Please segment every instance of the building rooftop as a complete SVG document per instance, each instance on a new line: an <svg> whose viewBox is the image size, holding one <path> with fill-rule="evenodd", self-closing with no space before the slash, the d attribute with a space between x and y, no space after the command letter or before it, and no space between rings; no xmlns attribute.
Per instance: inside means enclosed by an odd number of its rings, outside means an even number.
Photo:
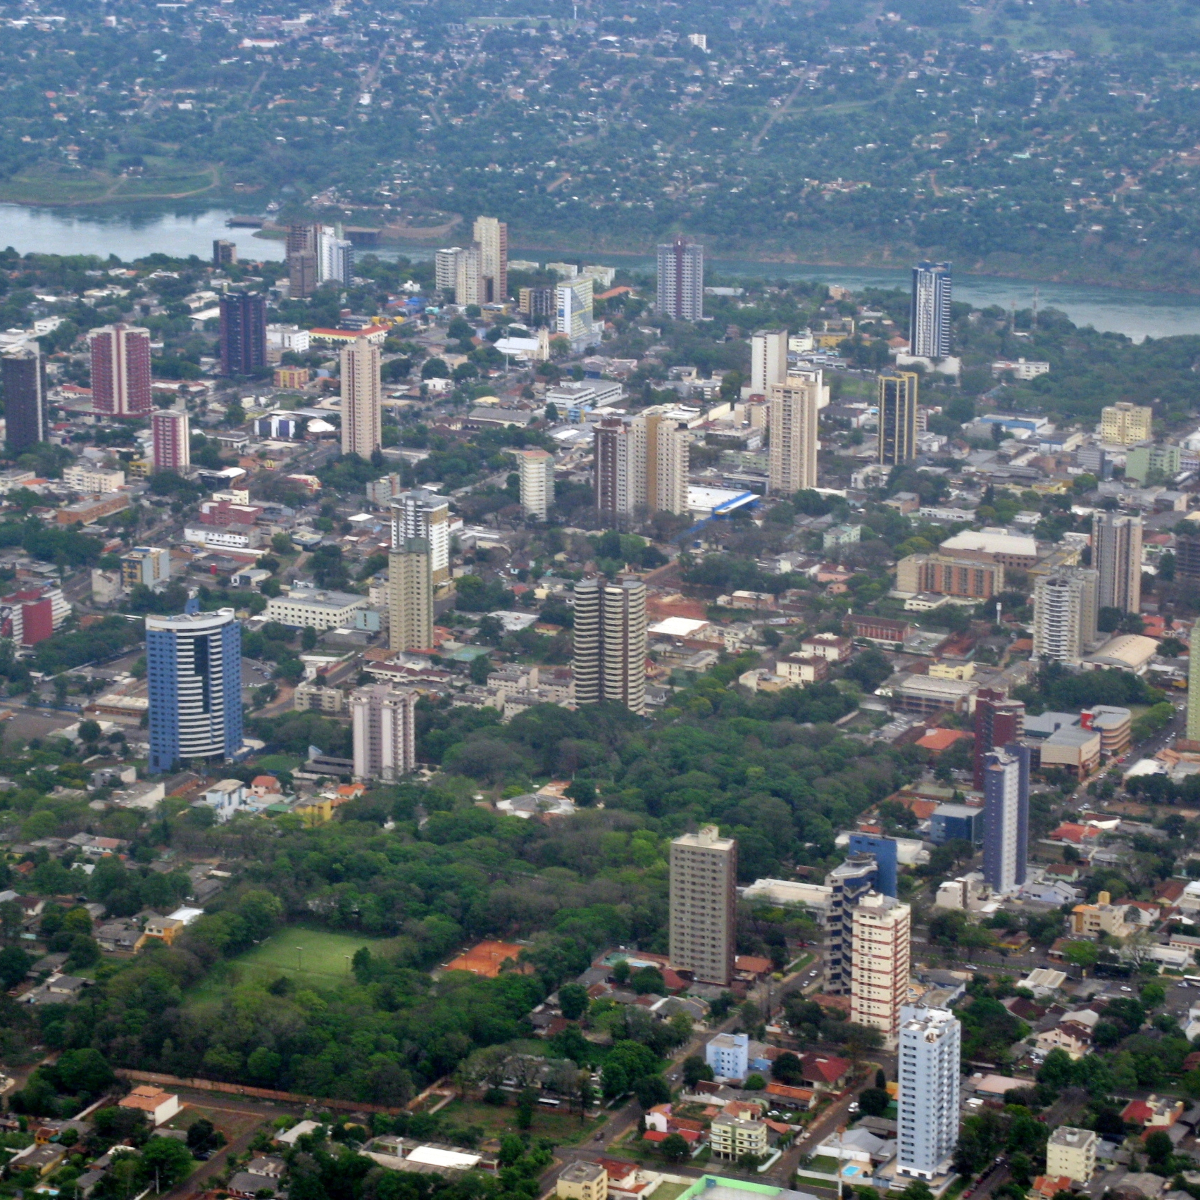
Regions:
<svg viewBox="0 0 1200 1200"><path fill-rule="evenodd" d="M939 547L939 551L969 550L1023 556L1037 558L1037 544L1034 538L987 530L982 531L963 531L942 542Z"/></svg>
<svg viewBox="0 0 1200 1200"><path fill-rule="evenodd" d="M1075 1148L1083 1147L1095 1142L1097 1135L1094 1131L1064 1126L1059 1126L1051 1134L1048 1140L1049 1144Z"/></svg>

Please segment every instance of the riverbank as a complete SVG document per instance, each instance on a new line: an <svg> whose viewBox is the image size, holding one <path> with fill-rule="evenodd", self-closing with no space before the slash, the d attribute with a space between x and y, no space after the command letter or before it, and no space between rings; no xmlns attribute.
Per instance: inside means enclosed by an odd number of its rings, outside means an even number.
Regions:
<svg viewBox="0 0 1200 1200"><path fill-rule="evenodd" d="M227 226L227 218L246 214L245 202L224 207L186 201L168 204L141 203L116 206L76 208L0 204L0 244L24 253L115 255L126 262L154 252L209 261L215 240L233 241L243 261L282 260L285 248L281 229L266 237L255 227ZM1196 293L1134 288L1110 282L1105 286L998 271L994 274L974 273L975 263L954 262L954 297L978 307L1058 308L1077 324L1124 334L1134 339L1200 334L1200 297ZM909 266L917 257L824 253L803 260L796 252L766 251L740 255L709 246L707 257L712 279L726 284L749 278L809 279L859 290L866 287L909 288ZM509 237L509 255L514 259L585 261L635 270L652 276L657 269L651 245L636 245L617 251L579 244L564 234L560 241L549 236L521 237L519 226ZM461 242L462 227L451 224L445 236L430 236L430 226L422 230L422 238L393 239L367 252L429 261L439 246ZM346 218L350 224L374 226L370 213L354 213Z"/></svg>

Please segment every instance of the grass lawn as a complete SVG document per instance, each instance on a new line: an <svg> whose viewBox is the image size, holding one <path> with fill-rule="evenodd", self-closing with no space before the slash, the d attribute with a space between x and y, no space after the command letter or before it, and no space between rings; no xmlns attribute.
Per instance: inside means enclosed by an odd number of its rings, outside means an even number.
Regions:
<svg viewBox="0 0 1200 1200"><path fill-rule="evenodd" d="M480 1102L455 1099L437 1113L456 1125L482 1127L488 1137L498 1138L507 1133L520 1132L516 1126L517 1109L515 1105L491 1105ZM578 1112L571 1113L535 1107L530 1133L534 1137L547 1137L560 1144L574 1143L591 1136L608 1118L594 1115L581 1124Z"/></svg>
<svg viewBox="0 0 1200 1200"><path fill-rule="evenodd" d="M692 1185L690 1184L682 1184L660 1183L654 1191L653 1195L659 1200L675 1200Z"/></svg>
<svg viewBox="0 0 1200 1200"><path fill-rule="evenodd" d="M237 981L259 980L268 983L283 975L289 977L298 985L321 990L346 982L350 975L350 960L359 948L366 946L375 951L390 944L391 940L313 930L297 925L282 930L254 949L228 963L228 967ZM232 980L228 974L217 972L192 990L191 999L215 999Z"/></svg>
<svg viewBox="0 0 1200 1200"><path fill-rule="evenodd" d="M839 1168L839 1160L830 1156L817 1156L807 1164L811 1169L825 1173L836 1174Z"/></svg>

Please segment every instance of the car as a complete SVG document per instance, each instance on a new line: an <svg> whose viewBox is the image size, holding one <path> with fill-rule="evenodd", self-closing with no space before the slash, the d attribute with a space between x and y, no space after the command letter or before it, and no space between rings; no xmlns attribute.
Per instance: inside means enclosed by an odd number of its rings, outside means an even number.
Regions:
<svg viewBox="0 0 1200 1200"><path fill-rule="evenodd" d="M1132 992L1133 988L1126 986L1121 986L1120 990L1123 992Z"/></svg>
<svg viewBox="0 0 1200 1200"><path fill-rule="evenodd" d="M855 1113L859 1111L859 1103L856 1101L850 1104L848 1108L848 1112Z"/></svg>

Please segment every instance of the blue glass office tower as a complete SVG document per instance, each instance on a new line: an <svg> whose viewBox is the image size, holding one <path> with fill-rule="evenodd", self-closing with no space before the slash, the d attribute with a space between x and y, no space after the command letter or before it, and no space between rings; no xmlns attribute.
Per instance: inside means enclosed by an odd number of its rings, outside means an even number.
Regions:
<svg viewBox="0 0 1200 1200"><path fill-rule="evenodd" d="M228 760L241 749L243 742L241 627L232 608L208 613L189 611L177 616L146 617L147 678L149 691L150 771L154 773L174 770L182 760L205 758Z"/></svg>
<svg viewBox="0 0 1200 1200"><path fill-rule="evenodd" d="M871 855L876 859L877 869L874 890L893 898L897 897L898 879L898 848L895 839L861 833L851 833L848 848L850 856L865 854Z"/></svg>
<svg viewBox="0 0 1200 1200"><path fill-rule="evenodd" d="M983 874L994 893L1004 895L1019 889L1025 883L1029 836L1029 793L1030 751L1028 747L1014 743L985 755L984 780L984 819Z"/></svg>

